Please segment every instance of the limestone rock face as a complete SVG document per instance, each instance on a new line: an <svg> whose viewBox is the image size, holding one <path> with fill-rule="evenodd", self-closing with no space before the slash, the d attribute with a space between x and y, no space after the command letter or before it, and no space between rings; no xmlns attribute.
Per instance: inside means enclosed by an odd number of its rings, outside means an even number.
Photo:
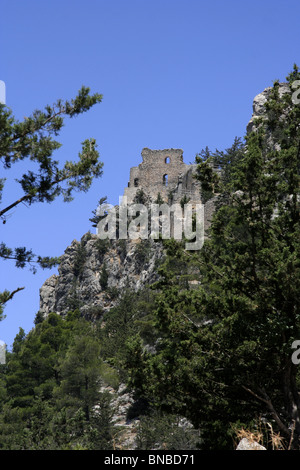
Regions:
<svg viewBox="0 0 300 470"><path fill-rule="evenodd" d="M192 205L202 203L201 190L201 184L194 176L197 164L185 164L183 161L183 149L174 149L152 150L144 147L141 154L142 156L142 161L138 166L130 168L130 178L128 184L124 191L124 197L129 205L134 202L138 194L141 189L149 202L155 202L160 195L161 200L169 204L179 203L183 197L187 198Z"/></svg>
<svg viewBox="0 0 300 470"><path fill-rule="evenodd" d="M263 446L254 441L252 441L246 438L243 438L238 445L236 449L237 450L247 450L245 451L252 450L256 451L259 450L265 450L267 449Z"/></svg>
<svg viewBox="0 0 300 470"><path fill-rule="evenodd" d="M54 274L51 277L47 279L40 290L40 306L42 306L41 310L45 316L54 311L55 305L55 288L57 283L58 277L58 276Z"/></svg>
<svg viewBox="0 0 300 470"><path fill-rule="evenodd" d="M265 105L272 89L272 87L267 87L264 91L260 93L254 98L253 103L253 111L252 116L247 126L247 134L253 131L256 129L255 120L256 119L264 116L266 112ZM288 83L279 83L279 95L281 98L283 94L292 92Z"/></svg>
<svg viewBox="0 0 300 470"><path fill-rule="evenodd" d="M57 275L53 275L45 281L40 290L40 308L39 313L46 317L49 313L54 312L64 315L69 311L78 308L84 316L92 318L97 317L114 306L121 291L127 288L136 291L145 285L154 282L157 278L157 267L163 256L163 249L161 244L152 240L101 240L95 235L88 233L79 241L74 240L62 256Z"/></svg>

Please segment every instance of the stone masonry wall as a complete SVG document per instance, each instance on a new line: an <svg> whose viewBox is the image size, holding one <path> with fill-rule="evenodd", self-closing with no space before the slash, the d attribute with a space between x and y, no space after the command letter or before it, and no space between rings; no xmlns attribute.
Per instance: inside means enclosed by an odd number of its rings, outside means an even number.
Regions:
<svg viewBox="0 0 300 470"><path fill-rule="evenodd" d="M124 191L124 195L127 199L128 204L132 203L138 190L141 189L147 197L149 202L155 202L159 193L163 200L171 205L180 203L184 199L193 205L201 203L201 183L194 178L194 174L197 166L196 164L185 164L183 161L183 149L176 149L152 150L145 147L141 153L143 161L137 166L131 168L128 186ZM204 227L205 231L209 227L211 218L214 208L214 201L209 201L205 204L204 211Z"/></svg>
<svg viewBox="0 0 300 470"><path fill-rule="evenodd" d="M136 167L131 168L130 173L130 179L128 184L128 188L125 188L124 196L126 196L128 203L131 203L138 189L142 189L149 196L151 200L155 201L159 192L162 198L167 202L169 193L177 188L179 178L187 171L189 166L183 162L183 151L180 149L175 149L153 150L146 148L142 149L142 163Z"/></svg>

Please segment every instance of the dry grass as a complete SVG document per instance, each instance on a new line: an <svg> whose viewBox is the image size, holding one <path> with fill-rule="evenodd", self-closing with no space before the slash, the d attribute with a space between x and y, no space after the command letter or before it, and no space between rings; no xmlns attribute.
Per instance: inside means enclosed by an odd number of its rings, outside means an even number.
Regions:
<svg viewBox="0 0 300 470"><path fill-rule="evenodd" d="M239 441L245 438L250 442L255 442L260 444L263 445L263 434L258 431L255 431L253 432L249 430L242 428L236 431L237 438Z"/></svg>
<svg viewBox="0 0 300 470"><path fill-rule="evenodd" d="M249 442L255 442L263 446L268 449L277 450L289 450L291 442L287 444L285 439L279 433L275 433L273 429L272 424L266 421L259 418L254 430L251 430L243 428L238 429L235 431L238 442L244 438L248 439Z"/></svg>

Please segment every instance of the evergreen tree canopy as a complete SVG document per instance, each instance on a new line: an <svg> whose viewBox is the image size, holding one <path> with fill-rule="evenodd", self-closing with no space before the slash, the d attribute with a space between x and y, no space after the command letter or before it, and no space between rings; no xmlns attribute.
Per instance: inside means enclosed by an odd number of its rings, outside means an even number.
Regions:
<svg viewBox="0 0 300 470"><path fill-rule="evenodd" d="M279 93L280 84L276 81L268 97L265 117L258 119L256 129L246 136L243 145L237 138L230 150L213 154L207 149L197 156L198 169L197 177L203 184L207 197L217 196L217 206L209 232L209 237L199 253L184 252L178 244L170 255L158 286L160 290L156 303L156 327L160 332L155 354L149 354L143 348L143 344L138 338L130 344L129 364L132 385L139 389L140 394L155 402L158 407L173 413L182 413L202 430L202 448L228 448L232 440L232 424L240 422L251 426L251 422L263 415L292 448L300 448L300 416L299 373L298 366L292 360L292 344L300 338L300 212L300 107L292 102L292 93ZM198 287L194 289L182 283L183 276L170 268L170 261L175 258L180 264L199 268ZM289 84L300 77L297 66L287 78ZM220 176L214 172L214 166L223 168Z"/></svg>
<svg viewBox="0 0 300 470"><path fill-rule="evenodd" d="M94 177L101 177L103 164L100 160L95 139L87 139L82 144L82 148L77 162L67 160L62 166L53 157L53 153L62 146L56 139L62 128L66 117L73 118L89 110L96 104L102 101L102 94L90 94L90 89L83 86L76 97L69 101L58 100L53 106L47 105L43 111L36 110L21 122L14 117L11 110L4 105L0 103L0 159L3 166L4 172L9 172L13 165L24 160L28 160L28 169L18 181L22 193L16 195L16 199L6 206L0 209L0 218L5 224L12 209L25 202L29 205L39 202L53 202L60 194L65 202L72 201L74 191L88 191ZM3 240L0 244L0 257L4 260L15 260L16 267L23 268L29 264L34 271L36 266L43 268L51 268L59 262L59 258L36 256L31 249L24 247L10 248ZM5 292L0 295L0 320L3 313L3 306L20 288L12 292ZM2 195L7 178L2 177L0 181L0 204Z"/></svg>
<svg viewBox="0 0 300 470"><path fill-rule="evenodd" d="M215 152L205 149L196 156L197 167L196 177L202 182L202 195L207 200L214 196L216 207L204 246L200 251L186 251L183 243L173 240L159 240L165 246L165 256L157 271L158 281L134 294L126 289L113 297L119 301L95 325L80 317L79 311L71 312L64 318L52 312L46 319L37 317L34 330L26 336L21 328L0 378L0 449L73 448L95 449L112 447L112 430L110 400L98 388L106 376L116 386L119 378L134 395L140 411L131 410L131 418L136 412L141 419L137 437L138 446L142 449L159 444L168 448L233 449L238 432L262 433L263 445L273 449L275 440L284 449L300 449L300 376L298 362L294 360L293 349L300 341L300 105L293 101L293 82L300 80L300 74L296 65L287 79L291 92L281 93L281 84L275 81L265 105L266 113L257 120L253 129L243 140L236 138L231 148ZM76 260L75 275L79 277L87 253L80 247ZM142 267L147 257L147 244L142 245L138 258ZM110 266L103 264L102 287L108 291L106 273ZM101 243L98 247L100 260L110 247ZM187 432L180 427L182 416L192 425ZM10 300L12 293L3 292L2 299ZM92 222L97 222L98 215L94 210Z"/></svg>

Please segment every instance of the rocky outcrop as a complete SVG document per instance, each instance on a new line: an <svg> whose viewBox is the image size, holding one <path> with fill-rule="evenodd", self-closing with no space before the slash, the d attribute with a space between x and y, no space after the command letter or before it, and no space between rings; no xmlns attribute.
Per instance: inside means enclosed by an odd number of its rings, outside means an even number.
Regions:
<svg viewBox="0 0 300 470"><path fill-rule="evenodd" d="M135 400L132 392L129 392L124 384L121 384L117 390L110 386L104 386L101 391L109 393L112 398L111 406L113 410L112 423L115 430L113 440L113 445L115 450L134 450L137 446L136 440L137 430L140 420L138 417L130 418L129 416L130 408L134 406Z"/></svg>
<svg viewBox="0 0 300 470"><path fill-rule="evenodd" d="M40 314L47 316L51 311L64 315L67 311L79 308L83 315L92 317L100 315L114 306L118 297L118 293L128 287L136 291L145 285L154 281L157 277L157 266L163 255L163 249L161 243L150 240L101 240L95 235L88 233L79 241L74 240L61 258L58 275L51 276L40 289ZM131 169L129 187L125 189L124 195L131 201L139 188L143 190L150 201L157 197L158 191L163 195L168 194L169 204L179 203L185 196L192 204L201 202L201 186L194 176L196 165L187 165L183 163L181 149L154 150L144 149L142 153L143 161L139 166ZM265 105L272 89L270 86L255 97L253 103L253 114L247 126L247 134L256 129L260 125L256 118L262 118L262 123L266 114ZM206 202L204 212L204 231L209 227L211 218L215 208L215 199ZM286 93L292 93L288 83L280 83L278 90L281 97ZM168 173L170 181L167 188L164 178Z"/></svg>
<svg viewBox="0 0 300 470"><path fill-rule="evenodd" d="M254 451L261 450L266 450L266 448L255 441L251 440L250 440L247 438L243 438L239 443L236 449L237 450L247 450L245 451L254 450Z"/></svg>
<svg viewBox="0 0 300 470"><path fill-rule="evenodd" d="M272 90L272 87L267 87L264 91L260 93L254 98L253 103L253 111L252 116L247 126L247 133L253 132L253 131L257 130L258 126L257 121L258 118L264 118L266 114L266 110L265 106L268 99ZM280 99L286 93L292 94L292 92L290 87L288 83L279 83L278 91Z"/></svg>
<svg viewBox="0 0 300 470"><path fill-rule="evenodd" d="M88 233L79 241L75 240L67 248L62 256L57 275L52 275L43 285L40 290L40 314L45 317L51 312L55 312L64 315L70 310L79 309L83 315L92 319L100 316L116 304L119 294L126 288L136 291L147 284L154 282L157 278L157 268L163 257L163 248L161 243L150 240L101 240L95 235Z"/></svg>

